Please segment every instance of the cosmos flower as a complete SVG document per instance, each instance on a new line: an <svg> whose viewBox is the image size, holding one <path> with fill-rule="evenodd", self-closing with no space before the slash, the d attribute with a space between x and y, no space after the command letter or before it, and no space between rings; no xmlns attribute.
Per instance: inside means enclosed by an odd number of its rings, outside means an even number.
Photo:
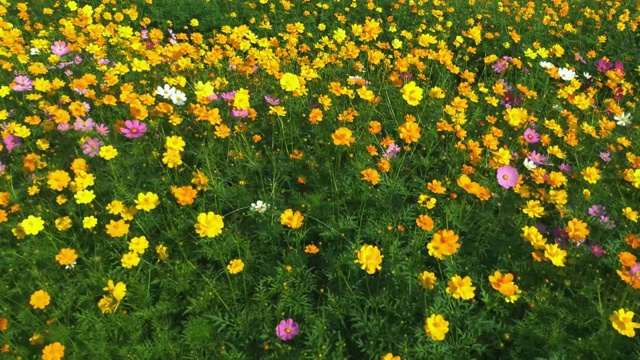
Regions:
<svg viewBox="0 0 640 360"><path fill-rule="evenodd" d="M283 320L278 324L275 330L277 335L281 340L286 341L290 340L296 337L299 333L299 327L298 323L294 322L290 317L289 319Z"/></svg>

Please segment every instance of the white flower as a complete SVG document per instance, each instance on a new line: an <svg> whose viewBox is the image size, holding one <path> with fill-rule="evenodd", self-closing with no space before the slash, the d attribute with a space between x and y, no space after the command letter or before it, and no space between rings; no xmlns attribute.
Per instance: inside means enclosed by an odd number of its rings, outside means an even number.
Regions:
<svg viewBox="0 0 640 360"><path fill-rule="evenodd" d="M523 163L526 168L531 171L537 168L537 165L531 160L530 160L527 158L526 160L525 158Z"/></svg>
<svg viewBox="0 0 640 360"><path fill-rule="evenodd" d="M67 265L66 264L65 269L71 269L75 268L76 262L71 263L73 264Z"/></svg>
<svg viewBox="0 0 640 360"><path fill-rule="evenodd" d="M171 101L176 105L182 105L184 104L186 100L186 96L183 92L179 90L175 90L174 94L171 95Z"/></svg>
<svg viewBox="0 0 640 360"><path fill-rule="evenodd" d="M552 108L557 111L561 111L564 110L562 106L558 104L554 104Z"/></svg>
<svg viewBox="0 0 640 360"><path fill-rule="evenodd" d="M539 64L542 68L549 69L553 67L553 64L549 62L545 61L541 61Z"/></svg>
<svg viewBox="0 0 640 360"><path fill-rule="evenodd" d="M30 49L30 53L33 57L33 55L38 55L40 54L40 50L39 49L34 47Z"/></svg>
<svg viewBox="0 0 640 360"><path fill-rule="evenodd" d="M590 79L592 77L588 72L584 72L583 75L586 79Z"/></svg>
<svg viewBox="0 0 640 360"><path fill-rule="evenodd" d="M176 90L175 88L170 86L170 85L165 83L164 88L159 86L157 88L155 94L163 97L166 99L170 98L174 93L175 95Z"/></svg>
<svg viewBox="0 0 640 360"><path fill-rule="evenodd" d="M576 73L573 71L569 69L563 67L558 70L558 74L562 79L566 81L570 81L574 79L576 77Z"/></svg>
<svg viewBox="0 0 640 360"><path fill-rule="evenodd" d="M617 125L626 127L627 126L631 124L631 114L629 113L623 113L622 115L618 116L614 116L614 118L617 122Z"/></svg>
<svg viewBox="0 0 640 360"><path fill-rule="evenodd" d="M256 212L263 213L268 209L269 205L260 200L259 199L256 203L252 203L251 206L251 210Z"/></svg>

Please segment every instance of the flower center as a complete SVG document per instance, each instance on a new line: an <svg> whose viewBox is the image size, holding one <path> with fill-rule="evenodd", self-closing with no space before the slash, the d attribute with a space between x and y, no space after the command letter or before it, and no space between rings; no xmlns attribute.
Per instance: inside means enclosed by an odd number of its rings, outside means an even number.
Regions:
<svg viewBox="0 0 640 360"><path fill-rule="evenodd" d="M503 180L508 180L509 178L510 177L506 174L505 174L502 176Z"/></svg>
<svg viewBox="0 0 640 360"><path fill-rule="evenodd" d="M291 334L291 329L289 328L285 328L285 333L289 334L290 332Z"/></svg>

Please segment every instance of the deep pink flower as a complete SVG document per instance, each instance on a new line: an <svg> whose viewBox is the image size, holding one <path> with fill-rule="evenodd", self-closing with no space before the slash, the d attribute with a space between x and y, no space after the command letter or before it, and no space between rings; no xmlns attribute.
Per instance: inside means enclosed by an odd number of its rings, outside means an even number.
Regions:
<svg viewBox="0 0 640 360"><path fill-rule="evenodd" d="M120 129L124 136L128 138L138 138L144 135L147 129L145 124L136 119L132 121L130 120L126 120L124 126Z"/></svg>
<svg viewBox="0 0 640 360"><path fill-rule="evenodd" d="M281 340L286 341L292 339L298 335L299 331L299 327L297 323L292 320L294 319L288 318L290 319L282 320L276 328L276 334Z"/></svg>
<svg viewBox="0 0 640 360"><path fill-rule="evenodd" d="M12 135L8 135L8 136L3 138L3 141L6 148L9 152L15 148L19 147L22 143L21 138L17 136Z"/></svg>
<svg viewBox="0 0 640 360"><path fill-rule="evenodd" d="M516 168L507 165L500 167L497 171L497 178L500 185L506 189L516 186L519 178L519 176Z"/></svg>

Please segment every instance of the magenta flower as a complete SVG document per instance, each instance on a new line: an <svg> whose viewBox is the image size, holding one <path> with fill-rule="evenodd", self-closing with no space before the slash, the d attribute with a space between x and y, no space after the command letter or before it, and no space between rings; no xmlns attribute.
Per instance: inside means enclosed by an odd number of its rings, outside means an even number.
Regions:
<svg viewBox="0 0 640 360"><path fill-rule="evenodd" d="M516 186L519 178L519 176L516 168L507 165L500 167L497 171L497 178L500 185L506 189Z"/></svg>
<svg viewBox="0 0 640 360"><path fill-rule="evenodd" d="M632 267L630 269L630 276L637 278L640 278L640 263L636 262L636 264Z"/></svg>
<svg viewBox="0 0 640 360"><path fill-rule="evenodd" d="M87 132L93 130L95 123L90 117L86 121L78 117L75 121L73 125L75 130L78 131L83 132Z"/></svg>
<svg viewBox="0 0 640 360"><path fill-rule="evenodd" d="M590 243L589 248L593 255L597 257L598 258L602 257L606 252L605 251L599 244L591 244Z"/></svg>
<svg viewBox="0 0 640 360"><path fill-rule="evenodd" d="M132 121L130 120L125 121L124 127L120 129L124 136L128 138L138 138L144 135L147 129L145 124L136 119Z"/></svg>
<svg viewBox="0 0 640 360"><path fill-rule="evenodd" d="M109 134L109 130L107 126L105 124L101 123L101 124L95 126L95 130L99 135L104 136L108 135Z"/></svg>
<svg viewBox="0 0 640 360"><path fill-rule="evenodd" d="M528 157L528 159L532 161L537 165L544 165L548 159L548 157L538 153L535 150L531 152L531 153Z"/></svg>
<svg viewBox="0 0 640 360"><path fill-rule="evenodd" d="M61 41L56 41L51 47L52 53L60 57L68 53L69 52L69 48L66 43L67 42Z"/></svg>
<svg viewBox="0 0 640 360"><path fill-rule="evenodd" d="M285 320L282 320L276 328L276 334L281 340L285 341L290 340L297 336L299 332L299 327L297 323L293 321L294 320L290 318Z"/></svg>
<svg viewBox="0 0 640 360"><path fill-rule="evenodd" d="M231 111L230 115L235 118L246 118L248 115L248 110L243 110L235 109L235 108Z"/></svg>
<svg viewBox="0 0 640 360"><path fill-rule="evenodd" d="M540 141L540 139L539 135L535 130L531 128L527 128L524 133L524 137L527 142L530 143L536 143Z"/></svg>
<svg viewBox="0 0 640 360"><path fill-rule="evenodd" d="M233 92L229 92L223 93L219 96L221 96L223 100L228 102L233 101L233 100L235 96L236 91L231 91Z"/></svg>

